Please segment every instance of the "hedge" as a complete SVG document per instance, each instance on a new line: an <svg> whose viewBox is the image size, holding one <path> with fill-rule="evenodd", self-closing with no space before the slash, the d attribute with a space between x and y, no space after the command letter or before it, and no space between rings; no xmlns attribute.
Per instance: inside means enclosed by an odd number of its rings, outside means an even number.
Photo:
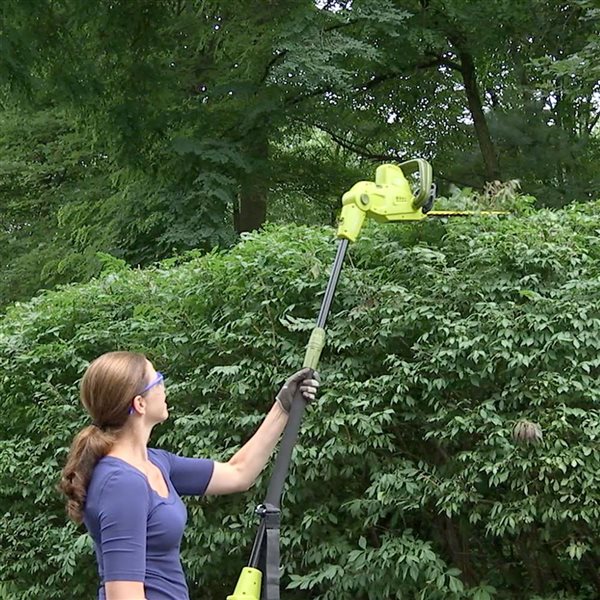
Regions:
<svg viewBox="0 0 600 600"><path fill-rule="evenodd" d="M410 598L596 598L599 594L600 438L600 202L558 210L505 217L426 222L413 225L368 226L350 252L333 305L321 367L323 385L319 400L306 415L283 503L282 545L284 598L324 600ZM107 350L128 349L144 352L166 376L172 418L153 432L152 444L179 453L226 460L255 429L272 402L278 384L301 365L305 344L316 317L335 251L333 229L271 225L225 253L190 254L142 271L105 256L104 275L87 284L61 288L9 308L0 322L0 407L3 420L0 447L0 598L63 600L94 597L97 581L92 545L84 530L67 522L56 485L72 436L89 421L78 401L78 382L89 361ZM266 491L267 470L251 491L237 496L187 500L189 518L182 555L193 599L222 600L232 592L257 527L252 513ZM521 419L540 425L544 438L539 444L516 444L511 431Z"/></svg>

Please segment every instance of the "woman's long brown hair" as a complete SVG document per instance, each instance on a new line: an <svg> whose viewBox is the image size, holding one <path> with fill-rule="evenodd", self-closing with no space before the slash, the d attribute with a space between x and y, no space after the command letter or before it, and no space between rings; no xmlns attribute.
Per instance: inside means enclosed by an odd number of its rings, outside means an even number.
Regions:
<svg viewBox="0 0 600 600"><path fill-rule="evenodd" d="M127 421L132 400L143 389L146 378L147 360L144 355L130 352L110 352L100 356L90 364L83 377L81 384L81 401L92 418L92 424L85 427L76 435L71 445L58 488L66 498L67 515L77 523L82 523L88 485L97 462L110 451L120 431Z"/></svg>

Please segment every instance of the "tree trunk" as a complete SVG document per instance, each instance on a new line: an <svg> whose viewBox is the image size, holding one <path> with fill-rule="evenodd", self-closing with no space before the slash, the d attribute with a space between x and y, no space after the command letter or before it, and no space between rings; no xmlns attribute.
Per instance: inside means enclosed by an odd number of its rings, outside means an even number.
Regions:
<svg viewBox="0 0 600 600"><path fill-rule="evenodd" d="M489 131L485 115L483 111L479 87L477 82L475 66L472 55L463 49L458 49L458 55L461 65L461 72L465 88L469 109L474 122L474 126L484 163L485 171L485 177L487 181L494 181L500 179L500 172L496 152Z"/></svg>
<svg viewBox="0 0 600 600"><path fill-rule="evenodd" d="M457 527L453 521L448 516L441 516L441 529L444 533L444 539L452 559L453 565L461 570L463 581L469 586L475 586L479 579L472 565L471 558L471 554L466 545L460 526Z"/></svg>
<svg viewBox="0 0 600 600"><path fill-rule="evenodd" d="M261 131L253 131L254 135L250 136L247 143L247 155L250 160L252 167L251 171L242 179L237 210L234 210L234 226L237 233L254 231L260 228L266 221L267 207L268 181L265 168L268 157L268 140L266 134Z"/></svg>

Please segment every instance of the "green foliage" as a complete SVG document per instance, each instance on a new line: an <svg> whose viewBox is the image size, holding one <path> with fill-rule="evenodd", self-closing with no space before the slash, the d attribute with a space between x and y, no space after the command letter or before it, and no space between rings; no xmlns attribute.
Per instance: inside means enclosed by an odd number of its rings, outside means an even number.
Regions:
<svg viewBox="0 0 600 600"><path fill-rule="evenodd" d="M343 2L283 1L257 7L246 2L211 0L116 3L108 10L102 5L71 0L59 3L43 0L6 5L0 73L5 84L0 93L39 105L44 99L75 110L105 142L110 156L153 172L173 165L166 157L172 144L217 145L220 162L229 156L228 175L244 180L233 164L242 162L260 178L270 177L277 169L277 161L253 155L253 144L260 135L277 145L283 128L317 126L331 132L336 140L366 157L421 155L437 159L440 172L455 183L483 185L482 153L473 124L473 98L466 98L466 55L473 61L478 85L476 101L484 107L504 179L522 179L525 191L553 205L592 198L597 182L593 168L599 153L593 134L599 117L597 55L600 14L591 0L533 0L517 3L506 0L446 0L435 2L388 0Z"/></svg>
<svg viewBox="0 0 600 600"><path fill-rule="evenodd" d="M521 187L520 180L512 180L502 183L497 181L486 184L481 192L468 188L458 188L450 185L450 193L448 197L440 196L435 199L434 210L476 211L498 211L515 215L532 215L536 201L534 197L522 195L519 191Z"/></svg>
<svg viewBox="0 0 600 600"><path fill-rule="evenodd" d="M0 118L0 310L12 301L28 299L41 289L47 289L63 283L88 280L100 272L101 266L97 252L109 253L134 265L145 265L191 248L208 250L215 246L228 246L234 241L233 229L227 218L233 193L231 179L215 170L224 163L204 146L204 171L190 173L183 170L173 177L152 177L139 169L122 167L110 158L103 143L91 143L89 130L68 112L60 109L21 110L5 108Z"/></svg>
<svg viewBox="0 0 600 600"><path fill-rule="evenodd" d="M600 15L592 0L533 0L517 3L507 0L374 1L324 2L289 0L261 4L232 0L115 1L112 5L77 0L4 2L0 47L0 157L0 306L61 283L83 281L98 273L97 251L108 252L134 265L144 265L195 248L229 247L238 232L259 227L264 221L331 224L338 197L375 163L421 156L432 160L444 194L451 195L451 184L481 190L487 180L520 181L524 194L536 196L540 205L557 206L596 198L598 186L600 91L597 63Z"/></svg>
<svg viewBox="0 0 600 600"><path fill-rule="evenodd" d="M110 184L106 176L106 158L91 149L88 141L68 115L63 110L50 110L24 113L14 109L5 108L0 118L0 308L12 301L26 299L42 288L49 288L58 284L87 279L98 272L98 264L94 257L94 244L88 244L88 249L76 241L83 236L71 222L61 223L61 215L71 210L74 204L85 204L89 211L106 195L110 195ZM96 247L104 245L95 240Z"/></svg>
<svg viewBox="0 0 600 600"><path fill-rule="evenodd" d="M277 164L277 176L272 186L273 196L269 202L267 217L270 222L318 225L328 224L335 225L341 208L340 195L355 182L365 178L365 170L360 168L360 162L350 153L334 143L329 136L315 128L298 129L286 131L280 143L273 145L273 162ZM373 166L367 168L373 173Z"/></svg>
<svg viewBox="0 0 600 600"><path fill-rule="evenodd" d="M379 600L387 598L596 598L600 590L597 579L600 506L598 482L600 306L599 203L553 212L545 211L501 219L487 218L384 227L369 225L351 250L330 315L327 344L320 367L324 384L320 400L306 415L283 503L282 555L287 598ZM67 524L54 487L71 438L88 420L78 403L77 383L88 362L102 352L120 348L143 351L167 377L172 418L155 432L151 443L184 454L227 459L258 424L271 403L278 383L300 364L334 254L332 230L272 225L263 233L250 235L228 253L193 254L144 270L131 270L109 260L106 274L85 285L66 287L10 308L0 323L0 410L5 417L0 452L0 579L19 599L92 597L97 582L91 549L81 530ZM194 599L218 600L231 593L255 531L253 508L264 496L267 474L249 494L187 501L190 518L182 554ZM514 445L511 429L522 418L541 424L544 442L535 446Z"/></svg>

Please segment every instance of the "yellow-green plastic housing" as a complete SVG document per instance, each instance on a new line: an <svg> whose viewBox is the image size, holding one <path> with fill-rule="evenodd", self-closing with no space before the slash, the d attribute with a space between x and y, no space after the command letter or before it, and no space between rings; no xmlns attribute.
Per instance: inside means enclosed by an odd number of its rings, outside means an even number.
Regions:
<svg viewBox="0 0 600 600"><path fill-rule="evenodd" d="M411 190L410 185L400 167L390 164L386 164L377 168L375 182L362 181L357 183L347 192L342 197L342 209L337 234L338 238L344 238L354 242L357 238L364 221L367 216L379 222L402 221L418 221L426 218L415 198Z"/></svg>
<svg viewBox="0 0 600 600"><path fill-rule="evenodd" d="M260 596L262 579L262 574L260 570L246 566L242 571L239 578L233 594L227 597L227 600L260 600Z"/></svg>

